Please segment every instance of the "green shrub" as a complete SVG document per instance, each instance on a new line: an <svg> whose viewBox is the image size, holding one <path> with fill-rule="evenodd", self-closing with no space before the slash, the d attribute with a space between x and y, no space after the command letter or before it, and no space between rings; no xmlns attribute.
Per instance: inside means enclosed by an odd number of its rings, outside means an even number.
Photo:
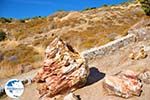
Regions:
<svg viewBox="0 0 150 100"><path fill-rule="evenodd" d="M20 20L21 23L25 23L25 20L23 19Z"/></svg>
<svg viewBox="0 0 150 100"><path fill-rule="evenodd" d="M1 31L0 32L0 41L4 40L6 37L6 33Z"/></svg>
<svg viewBox="0 0 150 100"><path fill-rule="evenodd" d="M11 18L0 17L0 22L4 23L8 22L6 23L11 23L13 19Z"/></svg>
<svg viewBox="0 0 150 100"><path fill-rule="evenodd" d="M83 11L92 10L97 8L95 7L91 7L83 9Z"/></svg>
<svg viewBox="0 0 150 100"><path fill-rule="evenodd" d="M138 0L141 4L142 8L144 11L146 15L150 16L150 0Z"/></svg>
<svg viewBox="0 0 150 100"><path fill-rule="evenodd" d="M103 4L102 7L108 7L108 5L107 4Z"/></svg>

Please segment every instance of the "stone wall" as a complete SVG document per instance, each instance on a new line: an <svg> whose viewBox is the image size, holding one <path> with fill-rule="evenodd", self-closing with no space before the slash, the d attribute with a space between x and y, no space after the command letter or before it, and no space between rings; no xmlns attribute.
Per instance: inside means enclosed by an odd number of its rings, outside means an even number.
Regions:
<svg viewBox="0 0 150 100"><path fill-rule="evenodd" d="M89 59L94 58L98 56L101 56L111 53L120 48L127 45L132 42L135 42L136 38L136 35L132 34L128 34L127 36L121 38L108 43L105 45L99 47L93 48L90 49L83 52L82 53L82 54L85 59Z"/></svg>

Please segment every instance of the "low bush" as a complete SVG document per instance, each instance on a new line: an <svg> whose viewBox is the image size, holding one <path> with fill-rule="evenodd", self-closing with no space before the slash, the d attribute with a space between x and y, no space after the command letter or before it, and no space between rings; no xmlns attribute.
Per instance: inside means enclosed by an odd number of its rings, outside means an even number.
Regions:
<svg viewBox="0 0 150 100"><path fill-rule="evenodd" d="M4 40L6 37L6 33L2 31L0 31L0 41Z"/></svg>
<svg viewBox="0 0 150 100"><path fill-rule="evenodd" d="M13 19L11 18L0 17L0 22L3 23L11 23Z"/></svg>
<svg viewBox="0 0 150 100"><path fill-rule="evenodd" d="M138 0L140 3L142 7L142 8L144 11L146 15L150 16L150 0Z"/></svg>
<svg viewBox="0 0 150 100"><path fill-rule="evenodd" d="M90 8L86 8L82 11L92 10L97 8L95 7L88 7Z"/></svg>

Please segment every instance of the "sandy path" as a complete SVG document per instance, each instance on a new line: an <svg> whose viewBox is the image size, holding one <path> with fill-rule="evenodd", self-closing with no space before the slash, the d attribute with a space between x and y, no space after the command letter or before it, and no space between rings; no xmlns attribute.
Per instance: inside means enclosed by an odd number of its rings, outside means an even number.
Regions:
<svg viewBox="0 0 150 100"><path fill-rule="evenodd" d="M34 69L36 70L33 70L29 72L19 75L14 76L9 78L1 79L0 80L0 84L5 84L8 80L13 79L24 79L33 78L38 70L39 69Z"/></svg>

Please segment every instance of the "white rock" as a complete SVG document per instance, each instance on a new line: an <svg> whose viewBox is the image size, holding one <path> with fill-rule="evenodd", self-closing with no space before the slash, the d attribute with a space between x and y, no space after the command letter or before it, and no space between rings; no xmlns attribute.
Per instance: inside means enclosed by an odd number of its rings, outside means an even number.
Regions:
<svg viewBox="0 0 150 100"><path fill-rule="evenodd" d="M64 97L64 100L79 100L79 98L75 95L72 93L70 93Z"/></svg>

